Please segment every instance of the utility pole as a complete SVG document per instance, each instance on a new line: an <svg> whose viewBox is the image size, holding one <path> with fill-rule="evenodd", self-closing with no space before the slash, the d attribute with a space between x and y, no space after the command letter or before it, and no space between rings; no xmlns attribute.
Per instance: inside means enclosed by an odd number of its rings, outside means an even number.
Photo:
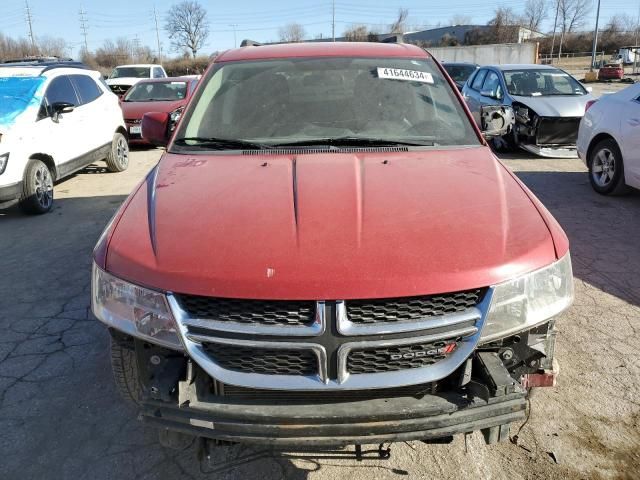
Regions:
<svg viewBox="0 0 640 480"><path fill-rule="evenodd" d="M233 28L234 38L234 48L238 47L237 46L236 31L236 27L240 26L237 24L229 24L228 26L232 27Z"/></svg>
<svg viewBox="0 0 640 480"><path fill-rule="evenodd" d="M560 0L556 0L556 12L555 16L553 33L551 49L550 56L550 63L553 63L553 53L555 44L556 34L558 16L559 12Z"/></svg>
<svg viewBox="0 0 640 480"><path fill-rule="evenodd" d="M335 0L332 0L332 41L335 42Z"/></svg>
<svg viewBox="0 0 640 480"><path fill-rule="evenodd" d="M35 39L33 34L32 23L32 16L28 2L28 0L25 0L26 12L26 17L29 29L29 36L31 43L31 54L34 55L36 54L36 50Z"/></svg>
<svg viewBox="0 0 640 480"><path fill-rule="evenodd" d="M135 36L133 42L133 51L134 61L138 62L140 59L141 43L137 33Z"/></svg>
<svg viewBox="0 0 640 480"><path fill-rule="evenodd" d="M162 58L160 38L159 32L159 28L157 12L155 7L154 5L153 15L154 14L155 25L157 40L158 63L162 63Z"/></svg>
<svg viewBox="0 0 640 480"><path fill-rule="evenodd" d="M88 51L88 44L87 39L88 31L87 33L88 27L87 12L83 9L82 5L79 12L80 20L80 25L83 37L84 37L84 53L86 54Z"/></svg>
<svg viewBox="0 0 640 480"><path fill-rule="evenodd" d="M592 53L592 57L590 70L591 72L595 68L596 58L597 41L598 33L598 29L600 9L600 0L598 0L595 28L594 33L593 40Z"/></svg>

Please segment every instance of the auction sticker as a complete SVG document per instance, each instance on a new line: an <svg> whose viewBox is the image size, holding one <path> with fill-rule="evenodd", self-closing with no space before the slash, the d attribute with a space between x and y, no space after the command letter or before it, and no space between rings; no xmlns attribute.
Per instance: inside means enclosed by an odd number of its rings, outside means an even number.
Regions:
<svg viewBox="0 0 640 480"><path fill-rule="evenodd" d="M400 69L385 67L377 67L378 78L411 81L433 84L434 82L431 73L420 71L404 69Z"/></svg>

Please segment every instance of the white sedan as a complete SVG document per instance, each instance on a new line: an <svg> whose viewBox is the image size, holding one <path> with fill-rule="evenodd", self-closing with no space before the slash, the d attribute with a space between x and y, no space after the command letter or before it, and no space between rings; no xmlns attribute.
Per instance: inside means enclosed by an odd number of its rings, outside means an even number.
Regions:
<svg viewBox="0 0 640 480"><path fill-rule="evenodd" d="M588 168L591 185L597 193L608 195L619 195L628 192L631 187L640 189L640 83L628 87L614 94L605 95L598 100L587 105L587 110L580 124L577 145L578 154Z"/></svg>

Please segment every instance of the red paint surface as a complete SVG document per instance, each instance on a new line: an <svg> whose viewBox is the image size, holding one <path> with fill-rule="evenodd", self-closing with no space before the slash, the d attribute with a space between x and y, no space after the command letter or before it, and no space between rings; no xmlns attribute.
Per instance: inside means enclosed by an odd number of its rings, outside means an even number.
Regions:
<svg viewBox="0 0 640 480"><path fill-rule="evenodd" d="M118 276L143 285L178 292L226 297L275 299L339 299L389 297L448 292L491 285L550 264L568 247L566 237L555 220L493 155L488 147L477 147L402 153L283 155L248 156L236 155L195 156L166 154L160 162L155 193L155 255L152 246L148 217L150 181L137 190L110 238L106 269ZM296 171L294 192L294 157Z"/></svg>

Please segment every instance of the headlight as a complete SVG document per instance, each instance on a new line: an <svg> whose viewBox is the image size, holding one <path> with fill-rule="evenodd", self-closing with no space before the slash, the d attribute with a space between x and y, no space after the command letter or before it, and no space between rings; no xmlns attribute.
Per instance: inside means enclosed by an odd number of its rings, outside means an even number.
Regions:
<svg viewBox="0 0 640 480"><path fill-rule="evenodd" d="M9 153L5 153L1 155L0 156L0 174L4 173L5 170L8 162L9 157Z"/></svg>
<svg viewBox="0 0 640 480"><path fill-rule="evenodd" d="M169 126L170 131L173 131L182 114L184 110L184 106L181 106L176 109L170 113L170 128Z"/></svg>
<svg viewBox="0 0 640 480"><path fill-rule="evenodd" d="M510 281L497 285L494 290L493 296L480 341L485 342L501 338L528 329L545 322L559 314L571 305L574 296L573 279L570 255L568 252L563 258L546 267Z"/></svg>
<svg viewBox="0 0 640 480"><path fill-rule="evenodd" d="M113 276L102 270L94 264L92 274L92 309L94 314L99 320L116 329L135 337L173 349L183 349L177 330L175 321L169 308L164 294L129 283Z"/></svg>

